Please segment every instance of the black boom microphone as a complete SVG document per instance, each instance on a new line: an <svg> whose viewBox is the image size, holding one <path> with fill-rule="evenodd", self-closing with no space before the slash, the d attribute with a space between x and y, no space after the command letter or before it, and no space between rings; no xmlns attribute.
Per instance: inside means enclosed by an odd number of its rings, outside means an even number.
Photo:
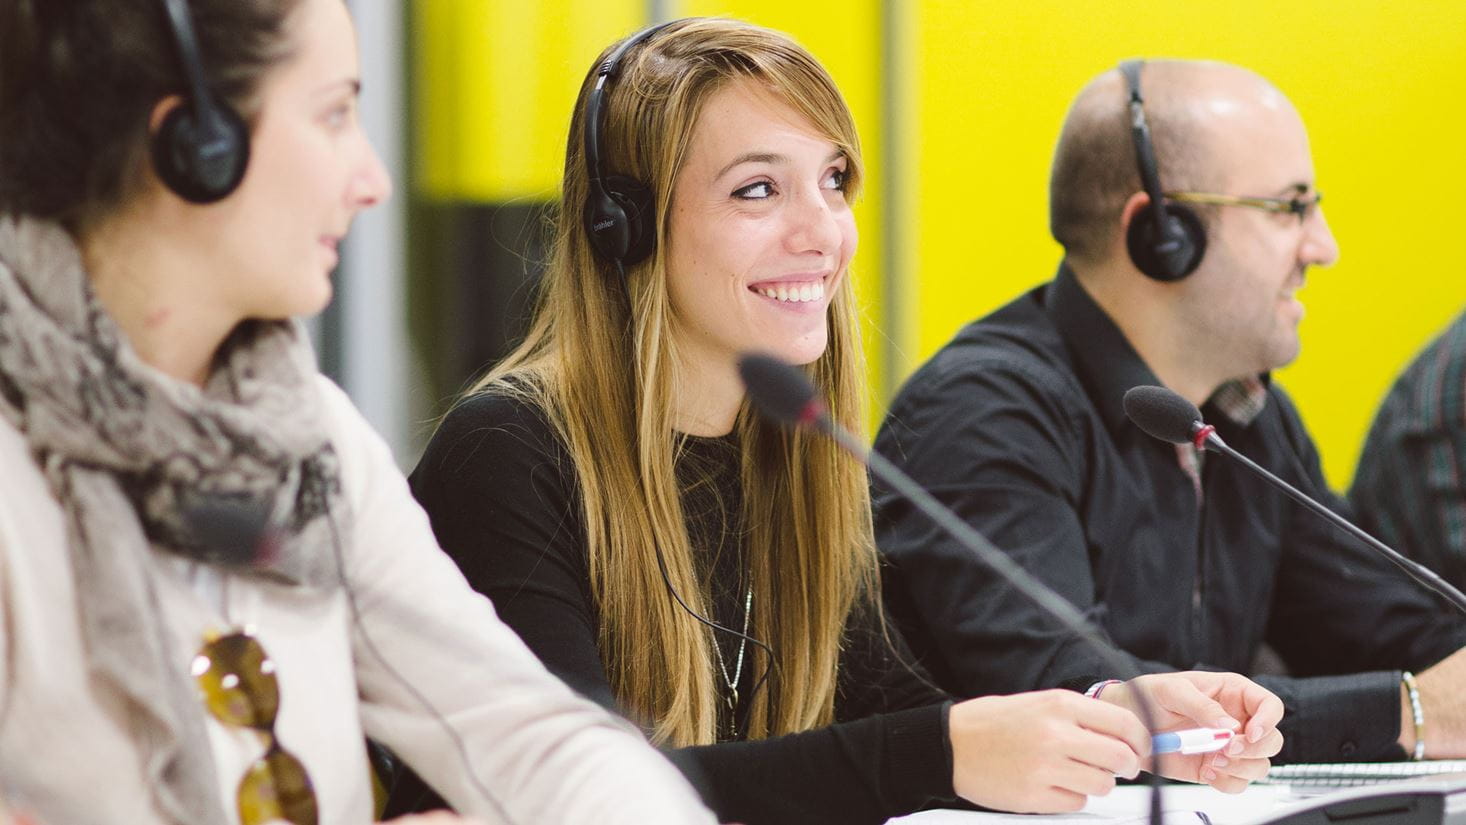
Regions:
<svg viewBox="0 0 1466 825"><path fill-rule="evenodd" d="M1119 676L1141 675L1139 669L1110 645L1074 605L1024 569L878 452L872 452L853 434L836 423L805 373L773 356L749 353L739 357L739 370L752 405L772 421L797 427L813 426L866 466L874 477L906 499L950 536L1029 599L1054 617L1062 626L1089 644ZM1154 825L1161 823L1161 778L1153 769L1151 777L1153 791L1149 821ZM1149 732L1155 733L1154 716L1144 691L1134 690L1139 716Z"/></svg>
<svg viewBox="0 0 1466 825"><path fill-rule="evenodd" d="M1196 406L1170 389L1158 386L1136 386L1125 392L1123 403L1126 416L1140 429L1154 438L1176 444L1193 444L1196 448L1227 455L1284 492L1293 499L1386 557L1417 581L1445 598L1466 614L1466 595L1426 567L1402 555L1341 516L1226 444L1216 432L1214 426L1206 424Z"/></svg>

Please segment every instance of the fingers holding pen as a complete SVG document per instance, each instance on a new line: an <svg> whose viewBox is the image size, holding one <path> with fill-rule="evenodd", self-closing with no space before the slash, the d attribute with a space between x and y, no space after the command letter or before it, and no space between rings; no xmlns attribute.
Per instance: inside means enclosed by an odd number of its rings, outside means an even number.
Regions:
<svg viewBox="0 0 1466 825"><path fill-rule="evenodd" d="M970 700L953 706L948 721L954 756L954 787L960 796L985 807L1020 812L1052 812L1078 810L1088 796L1107 794L1114 786L1116 776L1133 777L1139 773L1143 754L1149 754L1149 736L1133 714L1072 692L1056 690Z"/></svg>

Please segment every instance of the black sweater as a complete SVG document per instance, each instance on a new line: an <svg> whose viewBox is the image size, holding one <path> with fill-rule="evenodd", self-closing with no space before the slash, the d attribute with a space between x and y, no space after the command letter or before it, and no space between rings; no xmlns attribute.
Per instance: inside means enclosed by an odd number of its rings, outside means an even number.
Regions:
<svg viewBox="0 0 1466 825"><path fill-rule="evenodd" d="M556 675L593 700L617 710L598 643L596 605L590 591L585 534L574 467L540 409L520 401L486 393L465 402L448 415L411 478L412 489L429 514L436 536L476 589L491 597L500 615ZM910 655L892 648L867 610L850 622L840 662L835 724L822 729L757 741L741 741L743 707L760 674L746 664L739 680L739 707L719 721L720 743L667 751L722 819L750 824L791 822L876 823L953 797L951 753L946 731L947 697L909 665ZM713 621L741 629L745 597L738 447L732 438L690 438L678 464L684 506L700 568L712 583ZM735 670L739 644L729 633L715 636L729 675Z"/></svg>

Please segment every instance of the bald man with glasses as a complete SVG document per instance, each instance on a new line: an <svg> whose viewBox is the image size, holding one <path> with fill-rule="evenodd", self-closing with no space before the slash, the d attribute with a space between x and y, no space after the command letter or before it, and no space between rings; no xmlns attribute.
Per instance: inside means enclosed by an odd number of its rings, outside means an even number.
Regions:
<svg viewBox="0 0 1466 825"><path fill-rule="evenodd" d="M1260 650L1274 650L1287 674L1256 677L1285 701L1283 761L1343 761L1466 756L1466 705L1458 689L1466 673L1466 625L1391 567L1233 464L1145 436L1122 413L1124 391L1139 385L1164 384L1198 405L1228 443L1347 515L1347 505L1326 488L1316 449L1287 395L1268 374L1298 357L1302 306L1296 294L1310 269L1334 262L1339 249L1321 209L1307 133L1297 111L1278 89L1247 70L1214 62L1128 62L1099 76L1078 93L1062 129L1051 175L1051 231L1065 251L1055 278L963 330L901 388L875 445L999 547L1080 607L1141 670L1216 669L1255 674ZM876 490L877 538L888 566L884 587L889 611L942 686L955 694L1005 693L1054 685L1106 670L1102 661L894 495Z"/></svg>

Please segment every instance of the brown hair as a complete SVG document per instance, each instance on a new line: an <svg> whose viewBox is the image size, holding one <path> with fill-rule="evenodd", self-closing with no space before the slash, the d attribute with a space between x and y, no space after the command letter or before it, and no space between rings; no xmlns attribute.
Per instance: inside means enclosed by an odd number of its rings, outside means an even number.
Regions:
<svg viewBox="0 0 1466 825"><path fill-rule="evenodd" d="M583 107L595 74L587 74L569 135L560 212L536 317L526 340L472 390L516 394L543 406L575 463L585 519L592 592L599 608L600 648L612 687L621 706L646 726L655 742L679 746L714 742L718 701L711 633L672 604L658 569L657 552L664 557L671 582L697 612L708 616L710 595L698 578L674 468L683 445L671 419L679 392L671 367L676 358L664 254L670 197L703 104L729 82L754 82L795 110L848 157L847 198L854 198L862 168L852 115L828 74L810 54L785 35L733 20L695 19L675 23L627 54L610 96L602 149L606 171L645 180L656 195L656 253L627 270L625 281L591 249L581 215L589 184L583 149ZM858 599L874 597L877 571L866 476L862 467L822 439L767 424L745 406L734 425L743 453L742 473L749 570L755 594L751 635L770 644L777 662L776 677L752 701L747 732L751 739L804 730L831 723L843 629ZM843 278L829 308L829 347L807 370L842 424L858 427L864 419L863 364L850 278ZM766 656L749 648L755 672L770 666Z"/></svg>
<svg viewBox="0 0 1466 825"><path fill-rule="evenodd" d="M161 0L8 0L0 5L0 214L23 214L59 221L74 231L123 202L139 183L146 158L148 120L155 105L168 95L185 95L186 82ZM300 0L188 0L208 86L218 98L230 104L250 123L256 112L255 94L266 69L288 56L285 23Z"/></svg>

